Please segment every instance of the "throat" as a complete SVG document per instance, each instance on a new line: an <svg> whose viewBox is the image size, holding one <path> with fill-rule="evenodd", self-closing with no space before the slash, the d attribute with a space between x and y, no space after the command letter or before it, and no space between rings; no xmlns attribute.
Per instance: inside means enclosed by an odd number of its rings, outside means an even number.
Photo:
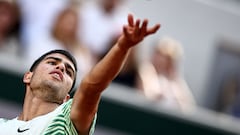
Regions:
<svg viewBox="0 0 240 135"><path fill-rule="evenodd" d="M18 120L27 121L31 120L39 116L41 116L49 113L55 110L59 105L59 103L42 103L36 104L32 103L28 104L30 103L24 103L23 110L21 114L19 115Z"/></svg>

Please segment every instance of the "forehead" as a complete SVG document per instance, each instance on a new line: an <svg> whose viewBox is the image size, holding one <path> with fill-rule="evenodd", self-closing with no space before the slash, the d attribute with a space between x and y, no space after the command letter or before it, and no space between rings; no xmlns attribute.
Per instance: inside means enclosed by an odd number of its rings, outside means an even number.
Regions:
<svg viewBox="0 0 240 135"><path fill-rule="evenodd" d="M62 62L67 64L71 66L75 71L76 69L75 70L74 65L70 59L64 55L59 53L52 53L54 54L50 54L46 56L43 60L44 61L48 59L49 58L56 58L62 61Z"/></svg>

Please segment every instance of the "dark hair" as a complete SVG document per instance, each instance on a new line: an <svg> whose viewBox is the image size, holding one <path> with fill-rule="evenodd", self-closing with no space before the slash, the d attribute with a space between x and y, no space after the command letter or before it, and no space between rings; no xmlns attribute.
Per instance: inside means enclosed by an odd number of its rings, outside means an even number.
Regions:
<svg viewBox="0 0 240 135"><path fill-rule="evenodd" d="M77 64L76 60L73 56L72 54L65 50L52 50L48 52L47 52L40 57L36 60L34 62L30 68L30 71L33 72L39 64L46 56L51 54L58 53L63 55L67 57L73 64L76 72L77 72ZM69 92L70 94L73 89L75 85L76 81L76 74L75 74L72 86Z"/></svg>

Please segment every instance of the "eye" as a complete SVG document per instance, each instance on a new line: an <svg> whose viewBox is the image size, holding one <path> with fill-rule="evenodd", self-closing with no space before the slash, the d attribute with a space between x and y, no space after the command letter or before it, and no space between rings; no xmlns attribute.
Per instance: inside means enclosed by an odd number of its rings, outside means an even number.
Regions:
<svg viewBox="0 0 240 135"><path fill-rule="evenodd" d="M54 61L48 61L47 63L51 65L56 65L56 62Z"/></svg>
<svg viewBox="0 0 240 135"><path fill-rule="evenodd" d="M68 76L69 75L72 79L73 73L71 71L67 70L66 72Z"/></svg>

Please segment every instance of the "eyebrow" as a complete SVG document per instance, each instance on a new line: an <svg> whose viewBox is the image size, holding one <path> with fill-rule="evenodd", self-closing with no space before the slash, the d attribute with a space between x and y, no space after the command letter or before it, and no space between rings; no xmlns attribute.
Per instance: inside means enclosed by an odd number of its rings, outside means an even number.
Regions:
<svg viewBox="0 0 240 135"><path fill-rule="evenodd" d="M64 61L60 58L56 57L49 56L51 57L46 57L45 60L52 59L56 60L57 61ZM68 63L64 63L66 67L70 69L70 71L71 69L74 74L75 74L75 71L73 67Z"/></svg>

